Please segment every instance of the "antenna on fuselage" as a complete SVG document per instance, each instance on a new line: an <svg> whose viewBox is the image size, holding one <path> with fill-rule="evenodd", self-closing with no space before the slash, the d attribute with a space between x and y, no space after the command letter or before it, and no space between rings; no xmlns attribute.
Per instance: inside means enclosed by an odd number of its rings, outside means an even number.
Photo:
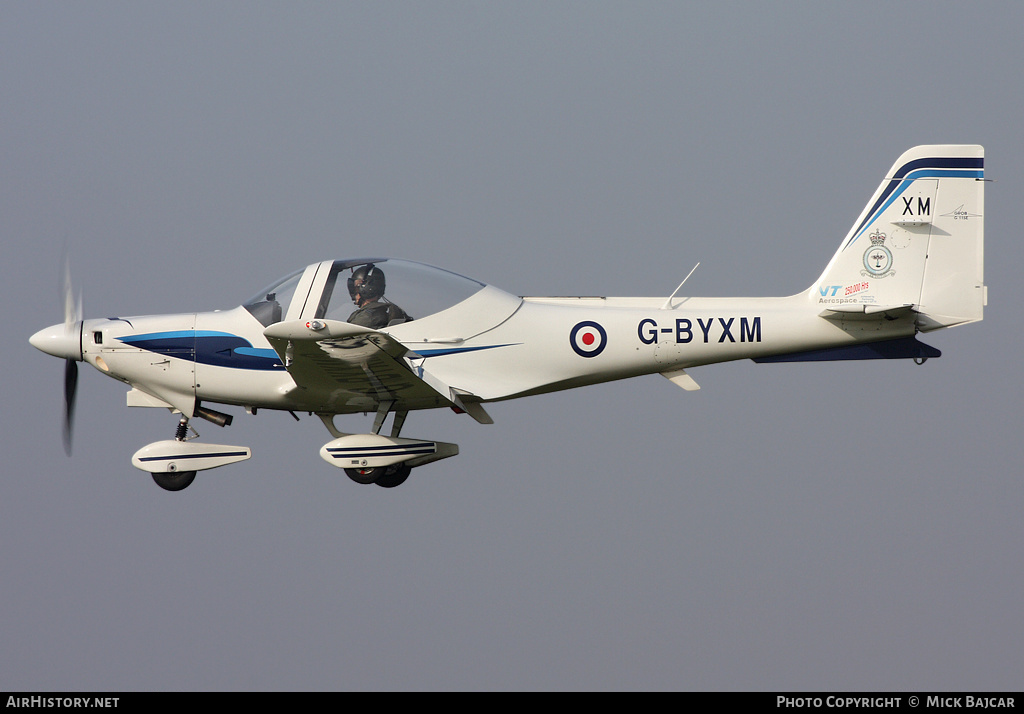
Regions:
<svg viewBox="0 0 1024 714"><path fill-rule="evenodd" d="M670 304L672 300L697 268L701 264L698 262L691 270L684 279L675 290L669 297L661 308L662 310L669 309Z"/></svg>

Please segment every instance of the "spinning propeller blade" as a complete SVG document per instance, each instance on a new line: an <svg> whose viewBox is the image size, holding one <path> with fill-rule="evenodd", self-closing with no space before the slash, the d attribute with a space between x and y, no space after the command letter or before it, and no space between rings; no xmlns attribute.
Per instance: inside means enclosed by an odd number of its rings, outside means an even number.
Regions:
<svg viewBox="0 0 1024 714"><path fill-rule="evenodd" d="M83 318L83 309L81 295L75 298L72 284L69 261L65 255L62 259L63 267L63 281L62 285L63 299L64 323L66 332L70 333Z"/></svg>
<svg viewBox="0 0 1024 714"><path fill-rule="evenodd" d="M72 451L72 432L77 386L78 370L76 360L68 359L65 364L63 430L62 429L63 444L66 455L70 456Z"/></svg>
<svg viewBox="0 0 1024 714"><path fill-rule="evenodd" d="M66 252L62 258L63 268L63 282L62 287L65 334L70 337L76 333L80 335L82 327L83 311L81 295L75 298L71 277L70 264ZM65 453L70 457L72 449L72 441L73 421L76 397L78 375L77 360L68 357L65 364L64 385L64 405L62 434Z"/></svg>

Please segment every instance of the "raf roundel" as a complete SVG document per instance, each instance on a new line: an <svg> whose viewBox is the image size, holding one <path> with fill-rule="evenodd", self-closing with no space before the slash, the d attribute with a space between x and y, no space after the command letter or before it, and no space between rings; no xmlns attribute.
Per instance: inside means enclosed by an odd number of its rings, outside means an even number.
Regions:
<svg viewBox="0 0 1024 714"><path fill-rule="evenodd" d="M607 343L607 336L603 327L598 323L591 321L577 323L572 329L569 336L570 347L579 355L588 358L595 357L603 351Z"/></svg>

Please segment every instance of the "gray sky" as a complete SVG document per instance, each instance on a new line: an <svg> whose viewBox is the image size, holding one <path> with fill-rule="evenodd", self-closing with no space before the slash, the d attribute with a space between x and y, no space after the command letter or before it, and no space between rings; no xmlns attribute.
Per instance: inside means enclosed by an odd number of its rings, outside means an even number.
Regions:
<svg viewBox="0 0 1024 714"><path fill-rule="evenodd" d="M0 384L5 493L0 503L0 689L80 690L327 689L1020 689L1024 649L1021 390L1015 292L1023 263L1013 205L1021 195L1024 6L1017 2L699 3L44 3L0 3L0 202L6 375ZM175 418L161 410L126 409L123 386L82 367L73 458L60 449L61 363L28 346L31 333L57 321L60 250L67 242L88 317L230 308L279 275L324 258L380 254L430 262L519 294L666 295L701 260L685 290L694 295L788 295L810 286L898 154L920 143L982 143L987 148L986 271L990 300L983 323L926 336L945 356L922 367L902 362L759 365L741 361L692 371L703 390L690 394L655 376L491 406L492 427L446 412L412 414L403 434L459 442L461 456L420 469L398 490L360 487L319 459L318 448L330 438L317 419L239 412L228 430L197 424L205 439L254 447L251 461L201 474L187 492L167 494L129 464L135 449L173 434ZM370 423L358 415L338 421L352 431Z"/></svg>

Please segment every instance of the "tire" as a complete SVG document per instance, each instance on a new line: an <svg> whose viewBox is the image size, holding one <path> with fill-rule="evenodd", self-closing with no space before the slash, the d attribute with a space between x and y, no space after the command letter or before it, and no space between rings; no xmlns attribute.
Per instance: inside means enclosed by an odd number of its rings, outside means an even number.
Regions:
<svg viewBox="0 0 1024 714"><path fill-rule="evenodd" d="M378 467L376 468L360 468L352 469L348 468L344 469L347 476L355 482L364 485L374 483L385 474L386 467Z"/></svg>
<svg viewBox="0 0 1024 714"><path fill-rule="evenodd" d="M196 471L180 471L182 472L152 473L152 476L157 485L168 491L180 491L188 487L193 481L196 475Z"/></svg>
<svg viewBox="0 0 1024 714"><path fill-rule="evenodd" d="M376 485L386 488L393 488L404 483L410 474L412 468L406 464L401 463L386 468L384 474L375 481Z"/></svg>

